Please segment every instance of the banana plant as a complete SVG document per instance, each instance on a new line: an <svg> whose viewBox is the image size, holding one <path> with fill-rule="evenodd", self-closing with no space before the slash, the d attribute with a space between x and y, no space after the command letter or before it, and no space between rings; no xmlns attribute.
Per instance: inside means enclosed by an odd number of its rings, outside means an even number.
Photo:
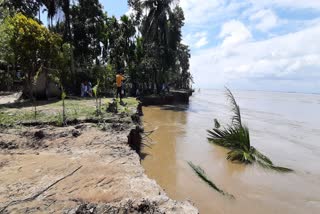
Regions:
<svg viewBox="0 0 320 214"><path fill-rule="evenodd" d="M98 79L97 84L98 85L95 85L92 89L94 95L96 100L96 113L97 115L101 115L101 99L98 94L100 81Z"/></svg>
<svg viewBox="0 0 320 214"><path fill-rule="evenodd" d="M61 92L62 106L63 111L62 115L63 123L64 124L66 123L66 119L65 106L65 102L66 94L62 85L61 86L62 94Z"/></svg>
<svg viewBox="0 0 320 214"><path fill-rule="evenodd" d="M62 125L65 125L67 120L66 109L65 100L67 96L67 93L66 93L61 80L61 70L56 69L46 68L47 69L51 71L49 75L50 78L56 82L59 86L61 90L62 109Z"/></svg>

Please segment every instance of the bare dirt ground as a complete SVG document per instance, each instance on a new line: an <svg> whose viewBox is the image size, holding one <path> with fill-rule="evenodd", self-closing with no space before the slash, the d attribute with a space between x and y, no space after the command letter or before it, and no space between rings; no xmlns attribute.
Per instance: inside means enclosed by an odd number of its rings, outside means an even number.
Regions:
<svg viewBox="0 0 320 214"><path fill-rule="evenodd" d="M22 94L21 92L13 93L8 93L0 92L0 105L2 104L6 104L15 102L21 95Z"/></svg>
<svg viewBox="0 0 320 214"><path fill-rule="evenodd" d="M13 128L1 128L0 133L0 213L198 213L197 209L188 202L179 202L169 199L159 185L144 174L144 170L140 164L140 159L137 153L129 147L127 137L135 125L131 122L108 123L102 128L94 124L84 123L66 127L43 126L31 127L20 126Z"/></svg>

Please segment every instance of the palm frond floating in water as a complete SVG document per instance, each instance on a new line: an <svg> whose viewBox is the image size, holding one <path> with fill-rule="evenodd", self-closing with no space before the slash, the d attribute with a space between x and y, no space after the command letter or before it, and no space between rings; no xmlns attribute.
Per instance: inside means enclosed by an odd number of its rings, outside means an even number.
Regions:
<svg viewBox="0 0 320 214"><path fill-rule="evenodd" d="M193 163L189 161L188 163L189 165L198 176L212 188L214 189L220 193L231 198L232 199L234 199L234 196L230 194L225 192L216 186L207 176L204 170L199 166L194 165Z"/></svg>
<svg viewBox="0 0 320 214"><path fill-rule="evenodd" d="M262 167L267 169L271 169L276 171L279 172L293 172L293 170L289 168L284 167L276 166L272 164L268 164L260 160L257 160L257 163Z"/></svg>
<svg viewBox="0 0 320 214"><path fill-rule="evenodd" d="M242 125L242 121L241 117L240 108L235 99L231 91L227 88L226 89L227 96L230 101L232 106L232 110L234 114L233 119L232 117L232 122L233 126L237 127L241 127Z"/></svg>
<svg viewBox="0 0 320 214"><path fill-rule="evenodd" d="M215 127L217 129L219 129L221 126L218 120L216 119L214 119Z"/></svg>
<svg viewBox="0 0 320 214"><path fill-rule="evenodd" d="M252 146L250 140L250 134L249 130L247 126L243 125L239 106L236 101L231 91L226 87L228 99L230 100L232 106L232 110L234 114L232 118L232 124L221 128L219 121L216 118L213 130L207 130L209 136L208 137L209 142L230 149L227 155L227 159L233 162L237 162L241 163L250 164L256 163L263 167L263 168L270 169L280 172L289 172L294 171L288 168L283 167L275 166L270 159L261 153Z"/></svg>

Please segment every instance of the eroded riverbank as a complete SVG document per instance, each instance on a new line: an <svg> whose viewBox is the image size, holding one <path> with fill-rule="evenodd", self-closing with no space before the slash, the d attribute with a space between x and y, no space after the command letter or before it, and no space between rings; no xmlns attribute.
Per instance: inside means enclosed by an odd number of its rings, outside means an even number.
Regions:
<svg viewBox="0 0 320 214"><path fill-rule="evenodd" d="M113 121L109 121L99 125L94 123L79 123L64 127L50 126L46 125L29 127L23 126L17 126L2 128L0 134L0 213L139 213L197 213L197 209L188 202L178 202L170 199L158 184L146 176L138 155L128 144L128 137L131 131L136 129L136 125L131 119L130 114L122 114L112 115Z"/></svg>

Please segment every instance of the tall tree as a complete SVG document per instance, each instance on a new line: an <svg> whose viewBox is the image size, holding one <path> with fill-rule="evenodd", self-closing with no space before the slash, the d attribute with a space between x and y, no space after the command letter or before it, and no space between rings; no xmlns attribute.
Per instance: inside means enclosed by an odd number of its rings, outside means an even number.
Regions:
<svg viewBox="0 0 320 214"><path fill-rule="evenodd" d="M170 54L169 45L168 38L169 40L169 18L172 12L171 7L170 7L174 0L146 0L142 2L143 8L147 10L147 15L143 18L142 23L142 27L141 31L145 42L145 47L156 47L158 53L155 60L161 60L157 64L162 65L159 67L154 67L153 76L153 83L152 88L154 84L155 85L159 94L161 86L167 78L166 73L169 69L171 65L171 61L172 57Z"/></svg>
<svg viewBox="0 0 320 214"><path fill-rule="evenodd" d="M115 17L107 18L106 23L106 38L104 46L109 48L107 50L109 61L116 69L123 68L130 65L130 64L133 59L134 51L134 36L136 32L134 24L132 20L128 16L124 15L118 21Z"/></svg>
<svg viewBox="0 0 320 214"><path fill-rule="evenodd" d="M91 66L95 61L95 64L100 64L100 58L102 51L101 43L103 39L104 24L104 20L105 14L103 13L102 6L98 0L79 0L78 5L73 5L71 12L73 18L72 21L72 28L73 40L75 48L75 57L79 64L83 66Z"/></svg>
<svg viewBox="0 0 320 214"><path fill-rule="evenodd" d="M6 20L7 27L4 32L7 36L8 40L8 55L13 55L13 57L7 57L7 59L12 59L11 64L16 64L21 67L22 72L24 73L25 79L24 95L28 97L32 92L31 87L33 79L37 72L43 67L49 67L52 63L52 59L55 59L58 55L61 46L62 40L60 36L51 32L32 18L28 18L19 12L18 14L13 17Z"/></svg>
<svg viewBox="0 0 320 214"><path fill-rule="evenodd" d="M4 7L3 3L5 2L4 0L0 0L0 24L3 22L4 18L8 16L9 15L9 11L8 8Z"/></svg>
<svg viewBox="0 0 320 214"><path fill-rule="evenodd" d="M175 77L177 78L172 80L175 81L177 89L178 88L180 88L189 89L190 87L191 82L193 82L192 76L190 72L189 71L190 65L189 60L191 56L189 47L186 45L180 43L178 46L177 53L177 60L179 67L179 72L176 73L179 74Z"/></svg>
<svg viewBox="0 0 320 214"><path fill-rule="evenodd" d="M171 73L169 74L171 82L174 83L175 87L180 88L190 88L190 82L193 80L189 71L189 58L191 57L190 50L188 46L181 43L182 41L182 34L181 30L184 25L184 21L185 19L183 11L181 7L176 6L171 14L169 22L169 46L173 52L174 58L173 56L174 62L173 69L171 69Z"/></svg>
<svg viewBox="0 0 320 214"><path fill-rule="evenodd" d="M142 7L147 10L147 15L143 18L142 23L141 31L144 39L144 48L155 48L157 49L155 57L152 61L158 61L155 65L153 69L153 81L156 86L158 94L162 84L169 81L170 76L170 72L173 72L177 69L175 68L176 62L176 55L177 47L181 40L181 27L183 26L183 22L184 18L182 8L176 7L173 12L171 6L172 6L173 0L147 0L142 2ZM147 51L145 52L153 52L153 50Z"/></svg>
<svg viewBox="0 0 320 214"><path fill-rule="evenodd" d="M47 8L45 9L47 13L48 22L49 26L53 27L53 19L56 15L58 11L59 2L56 0L41 0L43 5Z"/></svg>
<svg viewBox="0 0 320 214"><path fill-rule="evenodd" d="M3 0L1 4L0 3L0 7L8 8L10 11L11 15L14 15L14 13L19 12L25 15L25 16L33 18L36 17L39 11L41 4L41 2L36 0Z"/></svg>
<svg viewBox="0 0 320 214"><path fill-rule="evenodd" d="M131 14L133 21L134 19L134 24L137 26L139 26L141 21L143 10L142 4L141 0L128 0L127 3L128 1L128 6L133 9L131 10L134 11L134 14Z"/></svg>
<svg viewBox="0 0 320 214"><path fill-rule="evenodd" d="M58 4L61 8L64 14L65 20L64 38L65 41L70 42L72 41L71 27L71 23L70 10L71 12L70 4L70 0L59 0L58 3Z"/></svg>
<svg viewBox="0 0 320 214"><path fill-rule="evenodd" d="M70 7L71 5L70 0L41 0L44 5L46 6L48 13L48 18L51 19L51 23L53 18L53 17L57 15L60 10L62 11L64 15L63 26L63 41L69 43L71 46L70 57L71 61L70 66L70 75L74 77L76 76L75 73L75 67L73 46L74 46L71 30L71 18L70 13L71 9ZM76 81L73 82L73 87L71 88L76 88ZM58 20L58 25L60 22L60 20ZM74 79L76 78L71 78L72 79L76 80Z"/></svg>
<svg viewBox="0 0 320 214"><path fill-rule="evenodd" d="M55 16L59 15L59 12L62 11L64 16L63 19L64 24L63 37L64 41L69 42L69 44L72 40L71 29L71 1L69 0L39 0L46 8L48 14L48 18L50 21L52 26L52 21ZM60 17L58 18L58 22L63 21L59 19Z"/></svg>

